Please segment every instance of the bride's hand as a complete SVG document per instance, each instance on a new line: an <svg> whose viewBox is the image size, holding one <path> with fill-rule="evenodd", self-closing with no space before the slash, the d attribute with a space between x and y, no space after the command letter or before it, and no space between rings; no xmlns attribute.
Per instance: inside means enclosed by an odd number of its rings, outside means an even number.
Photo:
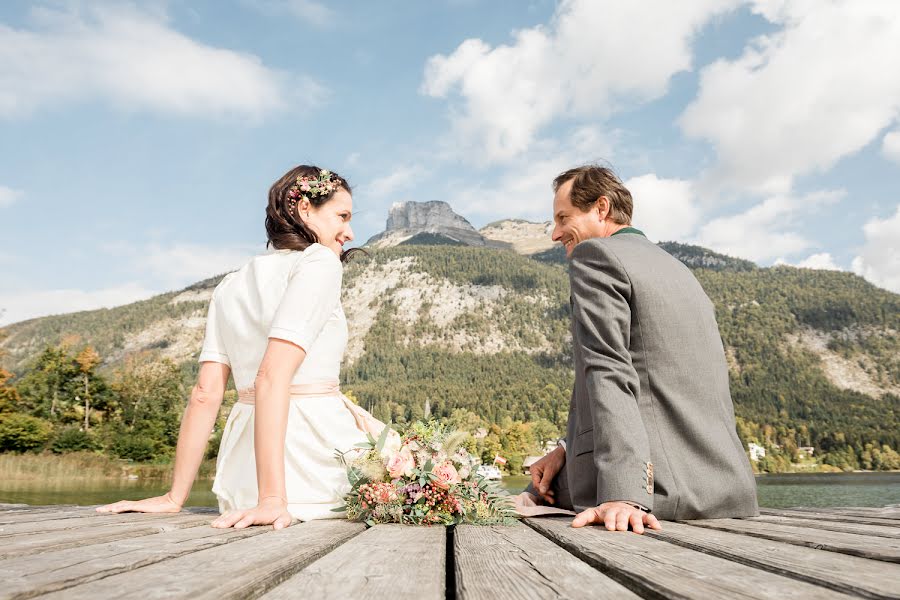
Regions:
<svg viewBox="0 0 900 600"><path fill-rule="evenodd" d="M149 498L137 501L132 501L124 500L110 504L98 507L96 511L102 513L139 512L148 513L176 513L181 511L182 505L178 503L171 497L171 493L169 492L162 496Z"/></svg>
<svg viewBox="0 0 900 600"><path fill-rule="evenodd" d="M292 522L292 517L288 511L286 503L283 499L275 497L268 497L261 500L255 508L247 510L230 511L220 516L211 523L212 527L221 528L233 527L238 530L252 525L265 525L272 524L275 530L281 529L290 526Z"/></svg>

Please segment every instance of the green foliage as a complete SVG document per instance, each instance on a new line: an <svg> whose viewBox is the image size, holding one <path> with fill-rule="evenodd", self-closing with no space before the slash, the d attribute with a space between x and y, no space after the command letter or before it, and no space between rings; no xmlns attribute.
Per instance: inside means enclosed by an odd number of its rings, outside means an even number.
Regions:
<svg viewBox="0 0 900 600"><path fill-rule="evenodd" d="M52 425L44 420L33 416L19 413L0 414L0 452L21 452L38 451L44 448L52 433Z"/></svg>
<svg viewBox="0 0 900 600"><path fill-rule="evenodd" d="M158 446L157 441L146 435L117 435L112 444L112 452L120 458L136 461L137 462L148 461L157 457L158 453Z"/></svg>
<svg viewBox="0 0 900 600"><path fill-rule="evenodd" d="M715 305L722 338L734 361L730 379L742 441L768 439L769 456L757 466L766 472L792 469L798 446L813 446L818 456L843 468L858 468L863 445L900 447L899 401L895 395L870 396L837 387L827 379L817 356L788 343L789 337L810 328L833 336L832 349L854 359L862 353L871 358L867 368L876 380L891 385L900 375L900 342L895 332L900 329L900 296L879 289L852 274L783 267L768 269L695 247L666 242L662 246L691 267ZM552 299L549 306L515 304L515 309L490 315L473 311L458 325L458 331L485 331L492 327L515 332L517 337L540 332L558 352L526 354L518 350L489 354L448 349L445 344L416 341L436 337L425 318L411 325L403 323L389 303L383 306L365 341L366 353L343 372L362 403L380 418L404 422L420 418L423 398L429 398L432 415L455 421L468 414L478 415L485 425L499 425L478 442L483 461L490 462L496 453L517 460L502 424L510 419L535 424L543 420L564 432L572 377L569 338L568 283L561 248L535 256L531 264L510 252L472 248L397 248L374 252L371 259L381 264L398 257L414 257L414 270L460 284L497 285L522 292L540 292ZM367 266L362 261L348 271L348 281ZM549 435L533 435L535 452Z"/></svg>
<svg viewBox="0 0 900 600"><path fill-rule="evenodd" d="M101 445L96 436L89 431L86 431L82 428L74 425L70 425L60 428L54 435L49 447L51 451L58 454L71 452L88 451L92 451L100 449Z"/></svg>
<svg viewBox="0 0 900 600"><path fill-rule="evenodd" d="M564 253L559 248L528 258L509 251L486 248L410 245L375 251L345 267L347 288L372 265L385 265L396 259L411 259L411 272L427 281L499 290L491 304L478 303L445 325L429 317L437 299L426 298L411 322L388 301L382 303L364 341L364 353L343 369L343 387L354 391L358 403L383 420L409 424L429 414L471 434L465 447L488 463L498 454L510 460L509 469L565 431L572 380L569 295ZM895 469L900 446L900 397L887 392L876 397L838 387L828 380L819 357L790 340L808 332L827 337L829 350L860 366L880 386L894 390L900 381L900 298L851 274L785 267L763 268L701 248L665 242L659 245L690 266L716 307L719 326L731 366L731 386L742 442L754 441L767 448L767 458L756 466L763 471L787 470L803 460L798 447L813 446L815 459L838 469ZM30 415L51 423L56 432L49 440L77 437L70 425L84 428L84 375L74 358L83 348L65 340L73 333L90 342L103 358L124 356L125 342L159 321L181 319L205 312L203 301L172 302L175 292L123 307L38 319L8 326L9 337L0 343L12 352L2 360L19 378L0 372L0 414ZM197 376L197 362L163 363L151 353L127 360L117 358L88 372L90 433L106 452L136 460L168 458L173 452L187 390ZM514 341L498 353L476 342L496 335ZM215 456L222 425L221 416L207 456ZM220 277L192 285L187 291L212 289Z"/></svg>
<svg viewBox="0 0 900 600"><path fill-rule="evenodd" d="M16 388L8 383L14 375L0 368L0 413L11 412L21 403L21 398Z"/></svg>

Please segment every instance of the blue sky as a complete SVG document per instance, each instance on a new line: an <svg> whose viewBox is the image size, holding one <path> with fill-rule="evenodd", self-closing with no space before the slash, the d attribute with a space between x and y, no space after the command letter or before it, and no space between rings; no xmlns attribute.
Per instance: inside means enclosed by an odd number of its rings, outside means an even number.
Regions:
<svg viewBox="0 0 900 600"><path fill-rule="evenodd" d="M692 242L767 265L778 263L855 271L881 287L900 290L900 3L875 0L568 1L317 2L312 0L93 2L4 2L0 8L0 271L0 325L46 314L121 304L179 287L232 268L264 248L263 209L269 184L294 164L313 163L339 171L353 183L357 242L382 230L389 205L398 200L445 200L477 227L509 216L540 221L550 219L550 181L560 170L588 161L606 161L615 168L635 195L635 223L654 239Z"/></svg>

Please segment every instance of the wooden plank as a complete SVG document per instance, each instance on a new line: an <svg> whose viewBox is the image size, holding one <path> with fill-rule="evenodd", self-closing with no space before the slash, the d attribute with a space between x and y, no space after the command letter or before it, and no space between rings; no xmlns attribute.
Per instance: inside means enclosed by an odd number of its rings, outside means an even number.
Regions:
<svg viewBox="0 0 900 600"><path fill-rule="evenodd" d="M378 525L367 530L305 568L294 576L261 597L267 600L295 599L300 596L305 600L356 598L395 598L407 589L409 595L419 600L445 599L446 569L446 528L441 526L417 527L398 525Z"/></svg>
<svg viewBox="0 0 900 600"><path fill-rule="evenodd" d="M810 528L758 522L747 519L714 519L708 520L685 521L690 525L728 531L814 548L888 562L900 562L900 540L849 533L841 533Z"/></svg>
<svg viewBox="0 0 900 600"><path fill-rule="evenodd" d="M894 520L900 519L900 508L891 506L882 508L868 507L840 507L820 508L802 507L792 508L795 510L810 512L825 512L840 515L844 515L866 517L873 517L886 518Z"/></svg>
<svg viewBox="0 0 900 600"><path fill-rule="evenodd" d="M470 525L457 526L453 533L456 585L456 597L462 600L476 600L488 598L494 600L573 599L635 599L640 597L575 557L524 524L519 523L514 526L485 527Z"/></svg>
<svg viewBox="0 0 900 600"><path fill-rule="evenodd" d="M765 515L758 517L747 518L743 520L764 523L772 523L780 525L789 525L804 528L809 528L846 533L882 537L892 539L900 539L900 529L896 528L856 523L851 521L840 522L836 521L820 521L815 519L801 518L777 515Z"/></svg>
<svg viewBox="0 0 900 600"><path fill-rule="evenodd" d="M256 527L238 530L232 529L224 530L200 526L121 540L113 542L69 549L41 554L39 557L27 556L0 561L0 578L3 582L3 587L0 591L0 599L23 599L60 590L191 553L265 533L266 528Z"/></svg>
<svg viewBox="0 0 900 600"><path fill-rule="evenodd" d="M597 526L575 529L570 526L571 519L539 518L526 520L527 524L567 550L641 596L657 599L668 598L695 599L720 598L741 599L782 598L823 599L851 597L838 592L669 543L658 538L626 532L611 532Z"/></svg>
<svg viewBox="0 0 900 600"><path fill-rule="evenodd" d="M686 524L666 522L662 531L647 530L647 535L715 556L822 586L834 590L866 598L879 599L895 599L900 597L900 565L887 564L853 556L849 556L733 533L695 527Z"/></svg>
<svg viewBox="0 0 900 600"><path fill-rule="evenodd" d="M214 600L254 598L288 578L310 563L361 532L364 525L342 520L326 520L298 524L275 532L270 526L262 527L264 534L205 549L122 573L64 589L41 597L70 600L108 598L145 600L183 598ZM339 580L344 574L334 574Z"/></svg>
<svg viewBox="0 0 900 600"><path fill-rule="evenodd" d="M884 517L862 516L849 515L841 513L822 512L814 509L763 509L759 510L761 515L774 516L781 516L822 521L876 525L885 527L900 528L900 519L895 519Z"/></svg>
<svg viewBox="0 0 900 600"><path fill-rule="evenodd" d="M160 514L128 513L103 515L96 513L83 516L45 521L38 515L34 520L9 524L0 524L0 544L8 537L40 533L45 533L106 525L126 523L145 523L163 521L178 513Z"/></svg>
<svg viewBox="0 0 900 600"><path fill-rule="evenodd" d="M207 515L171 515L169 519L161 521L120 523L72 530L30 534L3 539L3 543L0 547L0 559L11 558L49 551L108 542L128 538L154 534L160 532L209 524L211 518Z"/></svg>
<svg viewBox="0 0 900 600"><path fill-rule="evenodd" d="M0 524L7 524L33 521L39 518L45 520L53 520L61 518L71 518L75 517L88 516L92 514L99 514L91 507L85 507L68 506L64 507L26 508L11 510L0 513Z"/></svg>

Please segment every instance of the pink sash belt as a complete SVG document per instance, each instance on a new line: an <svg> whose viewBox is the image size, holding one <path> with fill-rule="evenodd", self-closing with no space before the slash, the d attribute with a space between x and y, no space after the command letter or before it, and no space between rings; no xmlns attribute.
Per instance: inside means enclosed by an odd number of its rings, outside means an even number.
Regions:
<svg viewBox="0 0 900 600"><path fill-rule="evenodd" d="M380 434L386 425L370 413L347 398L340 390L339 382L335 380L304 384L294 384L290 386L289 391L291 398L317 397L339 397L343 402L353 417L357 427L361 431L369 433L376 437ZM255 388L251 387L238 390L238 402L255 406Z"/></svg>

